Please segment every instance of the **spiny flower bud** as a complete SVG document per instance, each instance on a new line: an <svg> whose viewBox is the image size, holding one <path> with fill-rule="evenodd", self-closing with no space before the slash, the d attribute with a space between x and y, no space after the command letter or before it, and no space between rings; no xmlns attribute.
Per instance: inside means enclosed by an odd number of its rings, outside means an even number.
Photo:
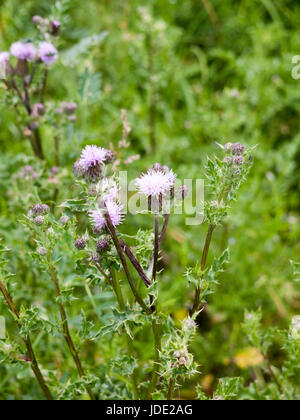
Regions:
<svg viewBox="0 0 300 420"><path fill-rule="evenodd" d="M54 20L50 23L51 27L51 33L54 37L55 36L59 35L61 26L61 22L56 19Z"/></svg>
<svg viewBox="0 0 300 420"><path fill-rule="evenodd" d="M77 120L77 116L75 115L71 115L73 116L69 116L68 119L71 123L75 123Z"/></svg>
<svg viewBox="0 0 300 420"><path fill-rule="evenodd" d="M96 247L97 252L101 254L102 253L108 250L109 248L109 243L106 239L102 239L97 242Z"/></svg>
<svg viewBox="0 0 300 420"><path fill-rule="evenodd" d="M115 160L115 156L113 152L109 150L106 154L106 161L107 163L111 163Z"/></svg>
<svg viewBox="0 0 300 420"><path fill-rule="evenodd" d="M37 204L33 206L32 209L32 213L35 214L43 214L43 208L41 204Z"/></svg>
<svg viewBox="0 0 300 420"><path fill-rule="evenodd" d="M37 253L42 256L45 256L47 253L47 249L44 247L40 247L39 249L38 247Z"/></svg>
<svg viewBox="0 0 300 420"><path fill-rule="evenodd" d="M242 156L236 156L234 159L234 163L238 165L242 165L244 161L244 157Z"/></svg>
<svg viewBox="0 0 300 420"><path fill-rule="evenodd" d="M231 165L233 161L232 157L231 156L227 156L224 158L224 162L229 165Z"/></svg>
<svg viewBox="0 0 300 420"><path fill-rule="evenodd" d="M101 262L100 261L100 258L98 254L96 253L95 253L91 255L91 258L92 262L97 263Z"/></svg>
<svg viewBox="0 0 300 420"><path fill-rule="evenodd" d="M245 147L240 143L236 143L232 145L232 150L233 154L238 155L242 155L244 153L245 149Z"/></svg>
<svg viewBox="0 0 300 420"><path fill-rule="evenodd" d="M37 15L33 16L32 19L33 23L37 25L41 23L43 19L42 18L41 16Z"/></svg>
<svg viewBox="0 0 300 420"><path fill-rule="evenodd" d="M68 224L70 220L70 219L67 215L63 215L62 217L61 215L60 222L63 226L64 225Z"/></svg>
<svg viewBox="0 0 300 420"><path fill-rule="evenodd" d="M34 218L34 223L38 226L44 225L43 224L45 220L46 219L42 216L38 216Z"/></svg>
<svg viewBox="0 0 300 420"><path fill-rule="evenodd" d="M75 246L78 250L82 250L86 247L86 243L85 239L81 238L78 238L75 242Z"/></svg>
<svg viewBox="0 0 300 420"><path fill-rule="evenodd" d="M61 105L66 115L73 115L77 108L77 104L74 102L62 102Z"/></svg>
<svg viewBox="0 0 300 420"><path fill-rule="evenodd" d="M186 358L184 357L180 357L178 361L179 365L181 366L186 364L187 362Z"/></svg>

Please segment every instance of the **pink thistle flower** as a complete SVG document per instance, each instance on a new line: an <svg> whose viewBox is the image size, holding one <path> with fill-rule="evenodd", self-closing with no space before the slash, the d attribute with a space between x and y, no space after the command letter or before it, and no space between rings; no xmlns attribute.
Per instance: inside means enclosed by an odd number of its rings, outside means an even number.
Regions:
<svg viewBox="0 0 300 420"><path fill-rule="evenodd" d="M175 184L176 176L173 172L167 168L163 170L159 169L160 170L151 169L145 174L144 174L137 180L136 184L139 191L142 194L153 197L158 198L161 196L167 195L173 189Z"/></svg>
<svg viewBox="0 0 300 420"><path fill-rule="evenodd" d="M100 178L102 174L102 168L106 160L107 150L103 148L94 145L90 145L85 147L83 150L80 158L76 165L77 165L77 173L80 167L84 175L88 180L94 181Z"/></svg>
<svg viewBox="0 0 300 420"><path fill-rule="evenodd" d="M93 210L89 212L90 218L93 225L97 230L102 230L106 226L105 213L107 212L109 216L114 227L118 226L122 223L123 219L122 207L117 203L111 200L109 200L105 202L105 209Z"/></svg>
<svg viewBox="0 0 300 420"><path fill-rule="evenodd" d="M32 43L28 42L23 42L19 41L12 44L10 50L11 54L15 57L21 60L25 60L32 61L36 58L37 52L35 47Z"/></svg>
<svg viewBox="0 0 300 420"><path fill-rule="evenodd" d="M42 61L48 66L49 66L58 59L58 54L56 48L50 43L46 41L44 41L39 44L39 56Z"/></svg>
<svg viewBox="0 0 300 420"><path fill-rule="evenodd" d="M4 64L8 63L10 54L8 53L10 52L1 52L0 55L0 65L4 65Z"/></svg>

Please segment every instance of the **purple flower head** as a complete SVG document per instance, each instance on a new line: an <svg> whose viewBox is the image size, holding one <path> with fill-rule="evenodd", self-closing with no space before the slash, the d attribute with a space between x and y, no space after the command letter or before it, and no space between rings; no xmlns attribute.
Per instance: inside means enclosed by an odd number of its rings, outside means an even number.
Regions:
<svg viewBox="0 0 300 420"><path fill-rule="evenodd" d="M70 219L67 215L62 215L60 219L60 223L63 225L67 225L69 223Z"/></svg>
<svg viewBox="0 0 300 420"><path fill-rule="evenodd" d="M108 150L106 154L106 162L108 163L112 163L115 159L115 155L112 151Z"/></svg>
<svg viewBox="0 0 300 420"><path fill-rule="evenodd" d="M11 45L10 51L12 55L20 60L23 60L32 61L36 58L37 52L35 47L32 43L28 42L24 42L18 41L20 42L16 42Z"/></svg>
<svg viewBox="0 0 300 420"><path fill-rule="evenodd" d="M61 22L56 19L51 22L51 33L53 36L57 36L60 32L61 24Z"/></svg>
<svg viewBox="0 0 300 420"><path fill-rule="evenodd" d="M86 240L83 238L78 238L75 242L74 246L75 244L75 247L79 250L83 250L86 246Z"/></svg>
<svg viewBox="0 0 300 420"><path fill-rule="evenodd" d="M49 66L58 59L58 54L56 48L50 43L46 41L44 41L39 44L39 56L42 61L48 66Z"/></svg>
<svg viewBox="0 0 300 420"><path fill-rule="evenodd" d="M77 108L77 104L74 102L63 102L62 101L61 106L66 114L69 115L73 115Z"/></svg>
<svg viewBox="0 0 300 420"><path fill-rule="evenodd" d="M244 157L242 156L236 156L234 159L234 163L238 165L242 165L244 161Z"/></svg>
<svg viewBox="0 0 300 420"><path fill-rule="evenodd" d="M98 210L94 210L89 212L90 217L92 222L94 226L97 230L103 230L106 224L105 215L106 210L108 214L114 227L116 227L121 224L123 220L122 207L114 201L109 200L105 203L106 209Z"/></svg>
<svg viewBox="0 0 300 420"><path fill-rule="evenodd" d="M174 188L176 176L173 171L168 168L163 168L163 170L159 169L159 170L150 169L147 173L142 175L136 182L137 187L140 193L145 195L158 198L161 196L167 195Z"/></svg>
<svg viewBox="0 0 300 420"><path fill-rule="evenodd" d="M94 166L100 165L104 165L104 163L106 159L107 150L101 147L95 146L96 145L92 145L90 146L86 146L84 150L82 152L80 159L80 163L83 168L87 171L89 169Z"/></svg>
<svg viewBox="0 0 300 420"><path fill-rule="evenodd" d="M98 241L96 245L96 249L99 254L103 253L108 250L110 246L109 241L105 239L102 239Z"/></svg>
<svg viewBox="0 0 300 420"><path fill-rule="evenodd" d="M82 152L81 156L77 164L77 173L81 167L82 175L84 176L89 180L94 181L98 179L102 176L102 165L103 167L106 160L107 149L102 148L94 145L90 145L85 147Z"/></svg>
<svg viewBox="0 0 300 420"><path fill-rule="evenodd" d="M37 25L41 23L42 19L41 16L37 15L33 16L32 19L33 23Z"/></svg>
<svg viewBox="0 0 300 420"><path fill-rule="evenodd" d="M4 65L4 64L8 63L10 54L8 53L10 52L1 52L0 55L0 65Z"/></svg>
<svg viewBox="0 0 300 420"><path fill-rule="evenodd" d="M40 216L35 217L34 222L37 226L41 226L44 222L45 221L44 217L40 215Z"/></svg>
<svg viewBox="0 0 300 420"><path fill-rule="evenodd" d="M236 143L232 145L232 150L233 154L238 155L242 155L244 153L245 149L245 147L240 143Z"/></svg>

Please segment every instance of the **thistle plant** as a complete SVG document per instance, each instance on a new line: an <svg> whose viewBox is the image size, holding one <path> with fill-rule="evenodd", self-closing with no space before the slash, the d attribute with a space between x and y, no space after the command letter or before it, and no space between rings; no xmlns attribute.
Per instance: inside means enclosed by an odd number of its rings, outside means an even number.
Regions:
<svg viewBox="0 0 300 420"><path fill-rule="evenodd" d="M13 110L22 138L30 141L33 156L20 154L0 162L0 226L0 290L1 320L5 317L7 328L4 340L0 335L0 397L56 400L109 400L113 399L156 400L299 399L300 326L298 297L299 263L292 262L293 276L286 280L283 297L273 290L274 267L249 274L254 289L268 284L249 301L243 278L230 282L235 295L227 293L230 309L223 302L226 278L240 274L239 258L231 259L245 243L240 235L234 248L234 237L227 238L227 230L239 224L246 202L242 186L253 195L261 184L255 174L248 179L256 154L256 148L237 141L214 144L215 156L208 157L203 172L200 162L191 163L191 154L200 155L199 148L193 149L190 134L201 103L197 103L193 90L198 94L205 88L192 82L200 77L205 86L210 62L195 47L184 56L186 71L176 51L183 30L162 19L158 21L150 8L138 8L139 23L130 31L122 15L121 32L126 42L133 39L127 54L138 64L137 77L130 89L138 85L139 95L135 95L130 116L122 108L120 121L116 118L123 104L108 98L113 87L106 84L103 90L105 101L100 94L100 73L90 74L96 66L88 52L90 46L98 45L104 34L80 39L77 45L66 51L61 51L65 21L62 11L69 1L57 1L50 19L34 15L35 35L12 43L0 56L1 83L4 88L4 104ZM74 99L50 97L47 86L53 70L61 61L74 63L82 54L85 70L77 79L80 110ZM195 194L187 182L181 183L179 174L205 179L205 197L195 212L202 222L195 226L182 225L178 210L185 210ZM82 122L89 111L98 123L95 130L76 129L75 123L83 104L94 105L99 101L100 108L87 109ZM184 153L183 147L177 148L176 135L173 139L177 105L180 110L188 159L175 159ZM295 224L295 217L278 212L285 242L290 246L291 237L285 218ZM257 249L259 245L255 226L247 218L246 240L251 237ZM240 253L248 263L249 273L261 255L248 255L243 249ZM106 50L100 60L104 78L111 73ZM98 124L100 114L112 117L111 127L103 135L104 124ZM168 145L160 144L162 119L170 136ZM242 93L233 89L226 100L226 110L230 101L242 101ZM206 140L211 135L213 116L200 131ZM273 234L265 244L267 254L279 238ZM67 130L69 143L64 156L60 150ZM264 306L267 292L270 296L272 319ZM173 105L163 109L167 88ZM239 324L231 324L231 318L238 305ZM202 321L206 316L211 318L207 333ZM268 171L267 178L270 182L276 176ZM190 68L193 54L199 60ZM215 51L214 61L219 61L220 52ZM203 118L209 117L209 109L203 112ZM223 343L229 343L225 353L222 349ZM218 108L224 99L220 93ZM238 126L227 130L235 133ZM132 8L124 5L124 13ZM123 188L129 177L130 185Z"/></svg>

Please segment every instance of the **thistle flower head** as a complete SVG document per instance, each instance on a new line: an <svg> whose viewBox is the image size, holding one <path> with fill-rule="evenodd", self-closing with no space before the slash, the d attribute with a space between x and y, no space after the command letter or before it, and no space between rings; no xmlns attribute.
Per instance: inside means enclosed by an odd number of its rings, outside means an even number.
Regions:
<svg viewBox="0 0 300 420"><path fill-rule="evenodd" d="M44 217L40 215L40 216L35 217L34 219L34 223L38 226L40 226L44 223L45 219Z"/></svg>
<svg viewBox="0 0 300 420"><path fill-rule="evenodd" d="M239 156L239 155L234 158L234 163L238 165L242 165L244 161L244 157L243 156Z"/></svg>
<svg viewBox="0 0 300 420"><path fill-rule="evenodd" d="M93 145L89 145L84 148L81 154L80 158L75 164L73 170L75 176L83 176L92 181L96 181L98 179L102 176L102 168L106 160L106 156L108 151L104 148Z"/></svg>
<svg viewBox="0 0 300 420"><path fill-rule="evenodd" d="M28 42L23 42L19 41L12 44L10 49L11 55L21 60L25 60L32 61L36 58L37 53L36 49L32 43Z"/></svg>
<svg viewBox="0 0 300 420"><path fill-rule="evenodd" d="M242 155L244 153L245 149L244 145L240 143L234 143L231 148L234 155Z"/></svg>
<svg viewBox="0 0 300 420"><path fill-rule="evenodd" d="M80 164L86 171L92 167L99 165L103 165L105 163L107 150L101 147L100 147L93 145L89 145L91 146L86 146L83 150L80 159Z"/></svg>
<svg viewBox="0 0 300 420"><path fill-rule="evenodd" d="M96 247L97 252L101 254L102 253L108 250L110 245L109 246L109 241L105 239L102 239L97 242Z"/></svg>
<svg viewBox="0 0 300 420"><path fill-rule="evenodd" d="M75 244L74 244L77 249L79 250L83 250L86 246L86 240L83 238L78 238L77 240L76 238Z"/></svg>
<svg viewBox="0 0 300 420"><path fill-rule="evenodd" d="M57 36L59 34L61 26L61 22L58 20L56 19L51 22L51 33L53 36Z"/></svg>
<svg viewBox="0 0 300 420"><path fill-rule="evenodd" d="M39 54L39 58L48 66L49 66L58 59L58 54L56 48L50 43L46 41L44 41L39 44L39 51L38 49Z"/></svg>
<svg viewBox="0 0 300 420"><path fill-rule="evenodd" d="M104 209L94 210L90 211L89 213L91 221L96 229L99 230L103 230L106 225L105 215L106 213L107 212L114 227L116 227L121 224L123 220L122 207L117 203L111 200L109 200L105 202L105 207Z"/></svg>
<svg viewBox="0 0 300 420"><path fill-rule="evenodd" d="M6 64L9 60L9 56L10 56L9 52L1 52L0 55L0 65L2 64Z"/></svg>
<svg viewBox="0 0 300 420"><path fill-rule="evenodd" d="M136 184L138 189L141 194L145 194L149 197L154 197L158 198L162 196L166 195L174 188L176 176L173 171L166 167L162 167L164 168L156 170L151 168L147 173L142 175L137 181Z"/></svg>

